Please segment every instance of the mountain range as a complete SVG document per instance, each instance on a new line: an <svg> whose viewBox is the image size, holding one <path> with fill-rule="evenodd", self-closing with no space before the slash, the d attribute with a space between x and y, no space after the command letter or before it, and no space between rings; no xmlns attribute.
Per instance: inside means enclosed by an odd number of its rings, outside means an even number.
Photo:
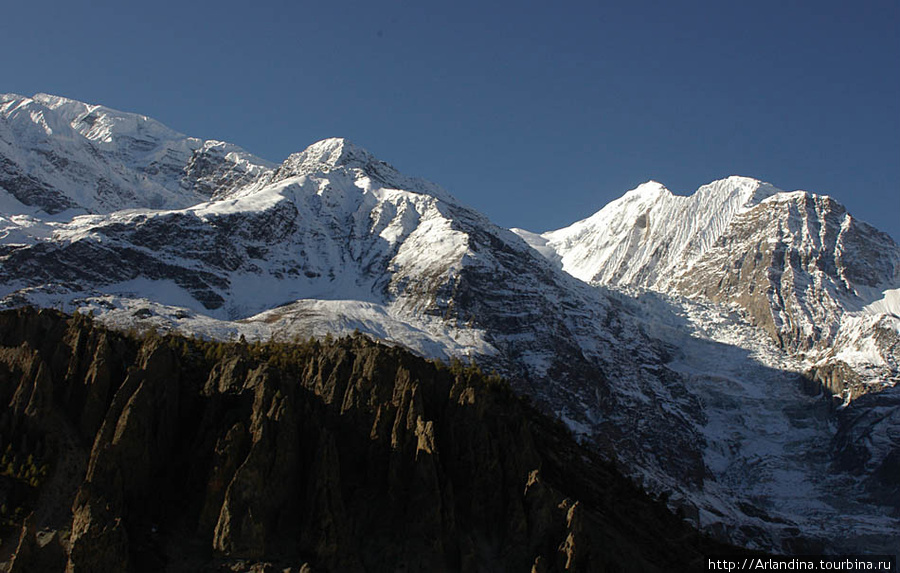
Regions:
<svg viewBox="0 0 900 573"><path fill-rule="evenodd" d="M186 137L147 117L42 94L31 97L0 95L0 306L38 306L88 314L114 328L179 332L219 340L297 340L358 332L429 358L472 362L507 377L515 391L563 422L577 438L698 527L726 542L786 553L900 552L900 249L889 236L854 218L834 199L803 191L785 192L758 180L736 176L706 185L690 196L674 195L658 182L646 182L581 222L547 233L502 229L434 183L407 176L346 139L323 139L276 166L231 144Z"/></svg>

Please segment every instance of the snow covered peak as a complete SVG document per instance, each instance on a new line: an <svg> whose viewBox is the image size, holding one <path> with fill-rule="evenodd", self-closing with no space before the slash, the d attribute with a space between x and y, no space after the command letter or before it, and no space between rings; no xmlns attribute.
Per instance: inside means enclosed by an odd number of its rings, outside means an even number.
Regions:
<svg viewBox="0 0 900 573"><path fill-rule="evenodd" d="M371 153L344 138L327 138L311 145L303 152L309 160L314 160L334 167L353 163L366 164L377 160Z"/></svg>
<svg viewBox="0 0 900 573"><path fill-rule="evenodd" d="M631 197L652 198L673 194L662 184L654 180L650 180L627 192L625 195Z"/></svg>
<svg viewBox="0 0 900 573"><path fill-rule="evenodd" d="M272 178L273 184L292 177L310 176L330 178L330 172L342 172L357 181L357 187L362 189L375 188L400 189L409 192L431 196L449 203L460 204L457 200L440 186L421 178L404 175L387 162L380 160L367 150L343 138L328 138L312 144L303 151L289 156L277 170Z"/></svg>
<svg viewBox="0 0 900 573"><path fill-rule="evenodd" d="M301 152L292 154L282 165L275 177L276 180L298 175L303 175L318 172L328 172L339 167L354 167L363 169L379 161L371 153L343 138L329 138L314 143Z"/></svg>
<svg viewBox="0 0 900 573"><path fill-rule="evenodd" d="M77 134L104 148L115 147L117 139L128 138L155 141L181 141L189 138L146 116L116 110L102 106L89 104L60 96L40 93L30 98L9 94L3 96L3 112L6 117L25 113L36 123L43 121L46 125L44 130L49 135L73 137Z"/></svg>
<svg viewBox="0 0 900 573"><path fill-rule="evenodd" d="M651 180L629 191L593 215L568 227L543 234L540 246L534 237L519 235L544 254L552 252L550 260L560 262L565 270L576 277L589 282L609 284L632 284L647 286L667 281L684 262L700 256L718 239L736 215L749 210L767 198L781 192L770 184L752 178L733 176L703 186L690 196L673 195L663 184Z"/></svg>
<svg viewBox="0 0 900 573"><path fill-rule="evenodd" d="M214 194L224 194L270 176L274 166L233 145L185 136L148 117L44 93L28 97L4 93L0 98L0 191L5 213L29 213L40 211L51 215L70 213L102 213L131 208L182 208L208 199Z"/></svg>

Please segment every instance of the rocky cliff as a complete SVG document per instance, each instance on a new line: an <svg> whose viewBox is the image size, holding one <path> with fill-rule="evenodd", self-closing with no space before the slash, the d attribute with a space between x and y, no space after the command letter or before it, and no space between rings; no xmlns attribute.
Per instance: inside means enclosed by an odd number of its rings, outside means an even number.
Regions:
<svg viewBox="0 0 900 573"><path fill-rule="evenodd" d="M71 318L49 310L24 309L0 313L0 429L7 459L25 460L3 470L3 549L10 571L232 571L236 570L379 571L670 571L687 569L692 562L724 548L714 545L570 438L567 431L514 396L503 381L468 366L435 364L361 337L299 344L215 343L154 334L137 337L109 331L82 317Z"/></svg>

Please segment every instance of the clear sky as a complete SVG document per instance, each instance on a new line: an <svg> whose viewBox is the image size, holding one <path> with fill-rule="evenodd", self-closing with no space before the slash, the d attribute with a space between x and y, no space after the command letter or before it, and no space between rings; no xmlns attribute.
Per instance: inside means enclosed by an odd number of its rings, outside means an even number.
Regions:
<svg viewBox="0 0 900 573"><path fill-rule="evenodd" d="M859 217L900 238L900 2L893 0L728 1L500 2L375 0L342 2L193 0L151 2L49 0L7 3L0 11L0 92L51 93L151 116L185 134L230 141L275 162L323 137L344 136L407 173L433 180L501 225L542 231L571 224L648 179L659 180L676 193L685 194L712 180L734 174L760 178L786 190L802 189L834 196Z"/></svg>

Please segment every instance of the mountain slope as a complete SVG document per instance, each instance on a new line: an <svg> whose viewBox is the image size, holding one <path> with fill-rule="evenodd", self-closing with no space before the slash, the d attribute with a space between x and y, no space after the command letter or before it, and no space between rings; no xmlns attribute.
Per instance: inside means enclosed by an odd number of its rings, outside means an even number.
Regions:
<svg viewBox="0 0 900 573"><path fill-rule="evenodd" d="M662 296L678 315L687 317L693 334L686 339L678 328L654 333L680 350L667 366L688 377L705 404L706 468L717 468L715 488L729 481L745 491L754 490L755 505L777 513L790 507L800 491L808 490L809 476L830 476L836 480L812 498L827 499L828 488L845 496L874 495L897 500L896 459L900 453L899 412L895 386L900 379L900 311L896 296L900 282L900 250L890 237L853 218L834 199L803 192L786 193L753 179L733 177L703 187L690 197L675 196L654 181L641 186L581 222L542 235L514 230L550 262L599 288L610 285L646 301ZM807 392L831 394L838 410L819 415L813 402L803 407L794 395L798 378ZM783 352L763 349L753 328L764 331ZM733 345L757 358L758 365L735 360ZM650 322L666 324L654 303L645 310ZM816 447L817 438L802 435L816 427L829 446ZM870 527L861 522L847 528L843 535L854 535ZM699 349L697 339L729 345ZM861 476L862 491L842 477ZM811 505L799 514L816 514ZM777 370L800 373L796 379ZM773 434L760 428L782 428Z"/></svg>
<svg viewBox="0 0 900 573"><path fill-rule="evenodd" d="M591 418L637 442L661 432L662 423L645 427L630 416L620 420L627 404L640 400L641 384L669 393L641 364L659 362L662 351L629 323L621 309L601 293L552 268L509 231L497 227L432 184L407 177L343 139L322 141L287 159L267 185L251 185L221 199L180 210L159 211L133 210L22 226L16 235L26 240L2 245L3 266L0 270L6 304L71 305L127 326L141 320L221 337L224 330L262 339L274 335L287 339L328 332L347 333L356 328L405 345L427 356L469 356L512 377L518 388L595 434ZM631 450L657 469L652 472L694 482L703 472L698 455L686 456L696 436L686 415L655 438L660 455ZM606 382L607 373L621 380L615 387ZM628 355L618 354L616 348L629 348Z"/></svg>
<svg viewBox="0 0 900 573"><path fill-rule="evenodd" d="M886 308L884 312L865 308L900 283L900 248L886 235L851 217L842 206L830 198L801 193L778 194L734 220L727 235L723 235L677 282L676 288L689 296L701 295L713 300L736 303L746 309L751 319L764 328L787 349L807 354L821 373L818 377L830 390L848 400L870 390L878 390L897 381L900 364L900 317L897 309ZM826 373L849 362L840 358L845 349L865 345L871 340L871 351L851 367L861 373L841 386L830 380ZM737 260L734 253L753 253Z"/></svg>

